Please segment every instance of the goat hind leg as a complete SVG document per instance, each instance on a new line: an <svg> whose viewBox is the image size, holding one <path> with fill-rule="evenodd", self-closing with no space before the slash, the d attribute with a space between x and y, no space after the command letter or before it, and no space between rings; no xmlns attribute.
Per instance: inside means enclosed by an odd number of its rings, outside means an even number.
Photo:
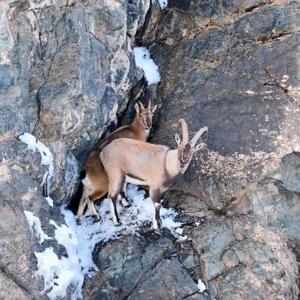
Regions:
<svg viewBox="0 0 300 300"><path fill-rule="evenodd" d="M88 207L92 214L92 216L95 220L99 221L100 219L98 212L96 210L94 203L91 199L91 195L90 197L87 197L87 203Z"/></svg>
<svg viewBox="0 0 300 300"><path fill-rule="evenodd" d="M80 200L79 205L77 212L76 221L80 224L83 215L84 209L85 208L87 203L86 199L88 196L87 197L86 192L84 189L82 196Z"/></svg>
<svg viewBox="0 0 300 300"><path fill-rule="evenodd" d="M125 180L122 187L122 190L120 194L118 195L118 199L119 199L122 206L126 208L131 206L129 202L128 203L127 192L127 183Z"/></svg>

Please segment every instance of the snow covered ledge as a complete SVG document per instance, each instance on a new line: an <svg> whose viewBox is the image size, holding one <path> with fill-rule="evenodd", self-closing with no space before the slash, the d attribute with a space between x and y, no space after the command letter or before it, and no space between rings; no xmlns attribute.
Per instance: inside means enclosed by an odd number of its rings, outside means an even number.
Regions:
<svg viewBox="0 0 300 300"><path fill-rule="evenodd" d="M54 237L49 237L42 229L41 222L38 216L34 216L30 211L25 210L24 213L30 229L37 239L37 241L41 246L45 246L45 241L51 239L64 246L67 252L67 257L63 257L59 258L52 247L44 247L43 251L34 253L37 260L37 269L35 276L42 278L44 283L44 288L40 293L45 294L51 299L57 299L64 298L70 292L72 299L82 299L82 288L85 276L92 277L98 270L92 259L92 253L96 244L120 238L127 235L138 234L139 229L152 222L152 213L153 205L151 199L145 196L145 192L132 185L128 185L127 195L132 207L125 208L119 203L117 203L122 225L118 227L114 226L111 218L109 202L108 199L104 199L96 208L101 216L101 221L95 224L88 214L81 225L77 225L75 215L63 206L58 208L64 217L66 224L59 225L53 220L43 220L43 224L47 223L55 229ZM27 133L18 137L22 142L26 143L29 149L35 152L38 151L42 157L41 164L48 166L48 170L44 176L44 179L49 174L48 179L54 175L53 156L49 148L36 139L33 135ZM181 223L174 221L178 213L173 209L169 209L161 208L160 215L162 222L162 227L168 228L179 241L187 239L182 234ZM48 202L52 207L53 203Z"/></svg>
<svg viewBox="0 0 300 300"><path fill-rule="evenodd" d="M43 179L41 183L41 187L42 186L46 185L47 195L46 200L50 206L53 206L53 202L49 195L51 180L53 176L54 169L53 160L53 156L49 148L39 141L34 136L29 133L24 133L18 137L20 141L28 145L27 150L31 150L35 153L37 151L40 153L41 157L41 165L49 166L48 167L48 171L44 174Z"/></svg>

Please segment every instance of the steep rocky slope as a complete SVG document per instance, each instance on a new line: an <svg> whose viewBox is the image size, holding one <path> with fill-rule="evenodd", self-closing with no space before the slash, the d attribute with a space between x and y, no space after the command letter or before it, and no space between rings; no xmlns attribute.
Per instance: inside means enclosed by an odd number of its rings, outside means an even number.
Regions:
<svg viewBox="0 0 300 300"><path fill-rule="evenodd" d="M85 299L298 299L298 266L300 254L300 187L299 183L300 149L299 138L300 116L299 49L300 1L242 1L170 1L164 10L157 4L145 0L123 1L2 1L0 21L0 161L0 299L46 299L43 279L34 277L37 266L36 253L51 247L60 259L68 256L66 249L54 239L40 243L28 226L24 211L30 211L41 220L41 227L49 237L54 238L56 229L50 219L61 225L65 222L59 206L69 202L77 187L79 173L86 154L111 124L115 122L142 87L145 91L142 100L151 100L159 105L152 141L175 147L174 136L177 121L181 116L186 119L192 135L199 127L208 126L209 130L205 140L207 146L193 161L188 171L175 187L165 195L165 204L181 212L177 219L183 223L183 234L189 238L181 242L165 229L160 237L143 227L139 236L129 236L97 245L92 255L99 270L94 277L85 279L83 294ZM40 164L39 154L28 151L16 137L29 131L51 149L54 159L54 174L49 195L54 199L54 208L42 197L41 183L44 171ZM132 49L135 45L147 47L160 70L161 83L147 88L143 85L142 73L134 65ZM206 286L206 292L200 292L197 282L201 277ZM70 298L74 289L70 287L66 298Z"/></svg>

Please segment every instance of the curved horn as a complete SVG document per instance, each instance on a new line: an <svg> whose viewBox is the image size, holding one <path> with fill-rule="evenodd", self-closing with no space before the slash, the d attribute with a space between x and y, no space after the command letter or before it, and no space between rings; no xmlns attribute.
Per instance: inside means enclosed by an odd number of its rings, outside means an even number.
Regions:
<svg viewBox="0 0 300 300"><path fill-rule="evenodd" d="M135 107L136 113L139 114L140 110L138 103L136 103L134 107Z"/></svg>
<svg viewBox="0 0 300 300"><path fill-rule="evenodd" d="M199 129L197 133L194 136L191 141L191 146L194 147L199 138L203 135L202 134L206 132L207 130L208 132L208 128L206 127L202 127L204 128Z"/></svg>
<svg viewBox="0 0 300 300"><path fill-rule="evenodd" d="M151 110L151 100L149 100L148 109Z"/></svg>
<svg viewBox="0 0 300 300"><path fill-rule="evenodd" d="M183 144L187 144L189 142L189 138L187 125L186 121L182 118L178 121L178 127L181 128L182 134L182 142Z"/></svg>
<svg viewBox="0 0 300 300"><path fill-rule="evenodd" d="M141 109L145 109L143 105L139 100L138 103L140 105Z"/></svg>

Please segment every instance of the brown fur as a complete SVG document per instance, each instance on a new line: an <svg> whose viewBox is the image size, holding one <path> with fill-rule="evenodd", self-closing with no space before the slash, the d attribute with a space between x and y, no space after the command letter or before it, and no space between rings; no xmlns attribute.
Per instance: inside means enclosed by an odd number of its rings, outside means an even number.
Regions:
<svg viewBox="0 0 300 300"><path fill-rule="evenodd" d="M194 153L202 148L204 144L195 145L200 136L208 129L206 127L199 130L191 141L188 140L187 123L181 118L178 124L182 131L182 142L178 134L174 135L179 148L171 151L167 146L160 145L156 145L140 141L123 138L113 141L102 150L100 157L109 179L109 197L111 201L112 209L112 214L115 225L119 224L118 214L114 214L116 210L115 202L126 177L130 177L130 174L133 178L126 178L130 182L142 185L148 185L150 196L155 205L155 217L153 224L154 230L158 228L159 218L158 220L160 201L161 195L173 184L179 174L183 174L186 170L191 160ZM138 182L135 178L140 178L142 181Z"/></svg>
<svg viewBox="0 0 300 300"><path fill-rule="evenodd" d="M85 163L84 168L86 172L86 176L83 180L83 193L80 202L77 214L79 220L82 216L86 203L93 214L93 215L99 218L93 203L90 201L94 201L104 196L108 191L109 182L108 179L107 174L100 159L100 154L103 148L115 140L124 137L137 140L146 141L152 125L152 119L156 106L151 110L150 103L148 108L144 108L142 104L140 104L140 108L136 103L136 109L137 113L135 118L131 125L122 126L111 134L90 153Z"/></svg>

